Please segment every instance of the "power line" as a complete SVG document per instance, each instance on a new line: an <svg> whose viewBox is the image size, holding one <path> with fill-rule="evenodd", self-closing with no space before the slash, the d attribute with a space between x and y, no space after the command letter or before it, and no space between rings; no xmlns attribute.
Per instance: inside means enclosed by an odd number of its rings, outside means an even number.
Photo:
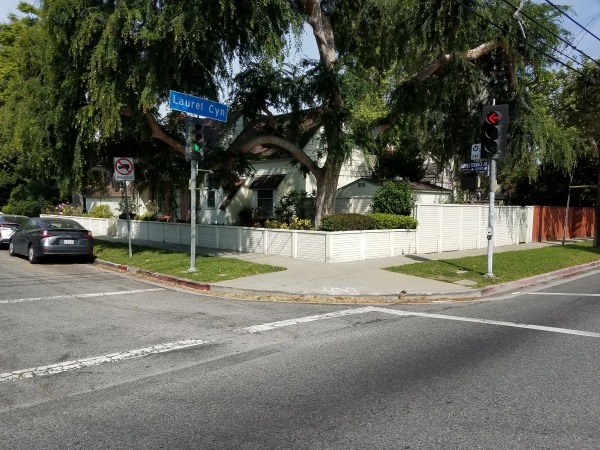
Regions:
<svg viewBox="0 0 600 450"><path fill-rule="evenodd" d="M563 15L569 19L574 23L584 30L589 34L595 38L596 40L600 41L600 38L583 26L569 15L565 12L563 11L557 6L550 1L549 0L545 0L546 2L558 11Z"/></svg>
<svg viewBox="0 0 600 450"><path fill-rule="evenodd" d="M513 5L507 0L501 0L505 3L512 7L522 15L555 37L574 50L578 52L582 55L591 60L595 60L594 59L558 35L544 25L540 23L535 19L529 16L528 14L521 10L519 11L517 7ZM582 63L575 59L557 50L553 49L554 50L571 60L577 63L582 65Z"/></svg>
<svg viewBox="0 0 600 450"><path fill-rule="evenodd" d="M563 62L551 55L547 53L543 50L530 43L526 40L522 38L518 35L512 32L505 27L501 27L501 26L488 19L477 12L469 6L459 0L458 3L486 22L497 28L503 32L511 35L515 37L526 45L532 48L539 53L544 55L553 61L561 65L570 70L574 71L587 78L589 78L586 74L579 70Z"/></svg>

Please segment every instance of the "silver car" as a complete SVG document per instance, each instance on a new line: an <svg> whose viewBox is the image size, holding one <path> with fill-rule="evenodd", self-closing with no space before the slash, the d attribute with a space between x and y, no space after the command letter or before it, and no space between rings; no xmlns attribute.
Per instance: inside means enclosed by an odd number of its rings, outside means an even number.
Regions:
<svg viewBox="0 0 600 450"><path fill-rule="evenodd" d="M63 218L32 218L11 236L9 243L9 253L12 257L18 254L27 256L31 264L37 263L43 257L55 255L67 255L84 257L87 261L93 261L93 248L94 244L91 232L74 220Z"/></svg>
<svg viewBox="0 0 600 450"><path fill-rule="evenodd" d="M4 214L0 214L0 245L5 245L9 243L10 238L16 230L29 220L29 217L21 215Z"/></svg>

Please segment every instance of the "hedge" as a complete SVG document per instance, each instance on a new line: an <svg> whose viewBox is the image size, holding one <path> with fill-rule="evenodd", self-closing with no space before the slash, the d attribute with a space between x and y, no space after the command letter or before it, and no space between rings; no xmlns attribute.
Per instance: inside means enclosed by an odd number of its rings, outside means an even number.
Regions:
<svg viewBox="0 0 600 450"><path fill-rule="evenodd" d="M385 229L415 229L418 223L417 220L409 216L403 216L391 214L375 213L366 215L350 213L343 213L339 214L334 214L323 217L321 224L320 230L325 231L345 231L362 230Z"/></svg>

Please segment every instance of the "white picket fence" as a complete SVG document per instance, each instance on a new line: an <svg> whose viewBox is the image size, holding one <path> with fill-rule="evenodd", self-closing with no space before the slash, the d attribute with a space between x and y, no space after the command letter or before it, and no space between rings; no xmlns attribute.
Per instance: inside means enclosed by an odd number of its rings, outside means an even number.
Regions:
<svg viewBox="0 0 600 450"><path fill-rule="evenodd" d="M334 232L272 229L214 225L196 225L196 245L200 247L243 252L254 252L303 259L330 262L339 262L361 260L409 254L421 254L487 247L488 206L479 205L420 205L415 213L419 224L416 230L377 230ZM533 207L495 207L494 246L511 245L531 241L533 218ZM142 221L132 220L130 232L132 239L190 245L190 224ZM92 231L95 236L110 235L127 238L127 220L101 219L85 217L70 217Z"/></svg>

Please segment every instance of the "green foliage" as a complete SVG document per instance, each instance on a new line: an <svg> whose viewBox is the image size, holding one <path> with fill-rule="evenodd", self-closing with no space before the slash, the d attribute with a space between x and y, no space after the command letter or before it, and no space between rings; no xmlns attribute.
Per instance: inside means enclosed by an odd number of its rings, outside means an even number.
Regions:
<svg viewBox="0 0 600 450"><path fill-rule="evenodd" d="M366 215L351 213L340 213L326 216L322 220L320 231L344 231L363 230L386 229L415 229L418 223L415 219L411 217L392 214L374 213Z"/></svg>
<svg viewBox="0 0 600 450"><path fill-rule="evenodd" d="M139 215L135 215L134 220L147 221L156 221L158 220L156 215L151 213L146 213Z"/></svg>
<svg viewBox="0 0 600 450"><path fill-rule="evenodd" d="M308 219L301 219L297 217L293 216L289 221L280 221L272 219L267 219L265 223L266 228L284 229L295 230L313 230L312 222Z"/></svg>
<svg viewBox="0 0 600 450"><path fill-rule="evenodd" d="M8 214L12 214L23 215L31 217L35 217L39 216L41 212L47 210L52 204L48 201L43 199L39 199L29 198L30 199L10 201L10 203L2 207L2 212Z"/></svg>
<svg viewBox="0 0 600 450"><path fill-rule="evenodd" d="M381 213L401 215L407 216L411 214L415 203L415 200L412 194L412 190L409 183L404 181L397 182L395 181L385 181L382 185L377 188L372 198L372 208L374 213Z"/></svg>
<svg viewBox="0 0 600 450"><path fill-rule="evenodd" d="M377 213L373 213L368 215L374 220L374 229L416 229L418 222L414 217L391 214Z"/></svg>
<svg viewBox="0 0 600 450"><path fill-rule="evenodd" d="M110 218L114 217L114 216L110 207L111 206L105 205L97 205L93 207L92 207L88 214L87 215L91 217L100 218Z"/></svg>
<svg viewBox="0 0 600 450"><path fill-rule="evenodd" d="M3 208L3 212L8 213L26 215L32 217L38 216L49 208L52 208L52 204L56 202L58 197L58 190L54 184L36 180L31 180L14 188L11 192L8 203Z"/></svg>
<svg viewBox="0 0 600 450"><path fill-rule="evenodd" d="M364 230L370 230L375 228L375 221L372 217L368 215L349 213L335 213L337 214L328 215L323 217L320 228L321 231L341 231Z"/></svg>
<svg viewBox="0 0 600 450"><path fill-rule="evenodd" d="M295 218L298 219L309 219L314 217L314 194L309 194L303 190L292 189L279 199L278 205L274 209L275 216L281 221L289 223Z"/></svg>

